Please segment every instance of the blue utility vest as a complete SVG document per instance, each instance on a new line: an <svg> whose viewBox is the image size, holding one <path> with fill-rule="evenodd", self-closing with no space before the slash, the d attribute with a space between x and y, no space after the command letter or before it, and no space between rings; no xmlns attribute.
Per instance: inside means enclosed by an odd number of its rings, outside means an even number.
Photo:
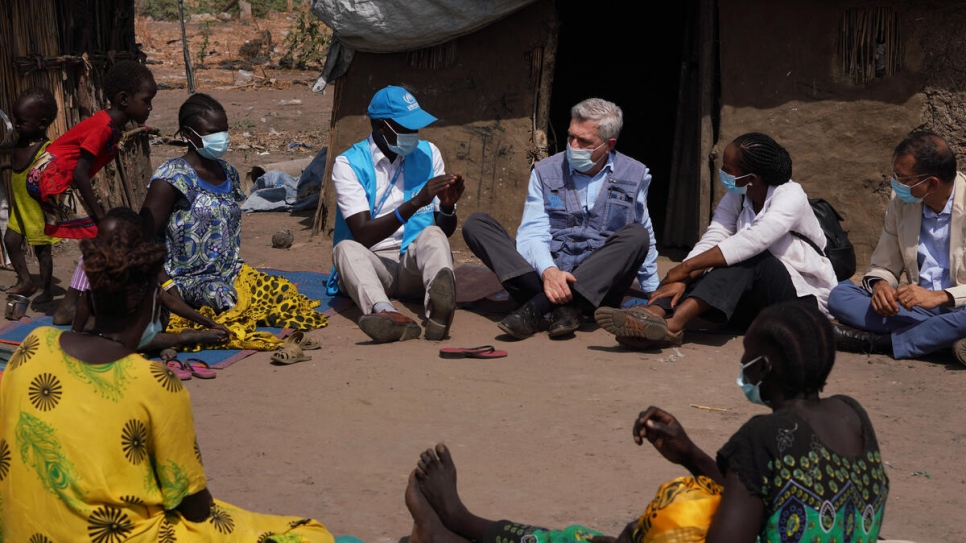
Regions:
<svg viewBox="0 0 966 543"><path fill-rule="evenodd" d="M429 143L424 140L420 140L415 151L404 157L402 165L404 180L404 200L408 201L419 192L434 174L432 153ZM346 157L350 166L365 190L372 218L375 218L376 194L377 189L376 174L368 139L355 144L341 155ZM426 227L434 224L434 206L431 204L418 210L405 224L400 252L404 255L408 246ZM337 207L333 243L333 248L340 242L347 239L353 239L341 211ZM330 297L339 293L338 275L333 265L326 287L327 293Z"/></svg>
<svg viewBox="0 0 966 543"><path fill-rule="evenodd" d="M608 237L621 228L629 224L640 223L643 213L637 203L637 195L644 187L646 168L643 164L616 151L613 158L613 171L602 184L593 208L585 210L581 205L565 153L560 153L536 163L533 169L543 186L544 206L549 219L551 236L550 251L557 268L570 272L595 250L604 245Z"/></svg>

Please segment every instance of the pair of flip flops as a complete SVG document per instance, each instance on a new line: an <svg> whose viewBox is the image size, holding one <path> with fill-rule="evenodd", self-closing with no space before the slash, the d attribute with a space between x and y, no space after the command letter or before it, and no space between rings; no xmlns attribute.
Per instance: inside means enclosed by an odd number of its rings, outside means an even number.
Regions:
<svg viewBox="0 0 966 543"><path fill-rule="evenodd" d="M171 369L180 380L189 380L193 378L206 379L212 379L216 377L216 372L211 368L207 362L196 358L189 358L183 361L176 358L172 358L165 361L168 368Z"/></svg>
<svg viewBox="0 0 966 543"><path fill-rule="evenodd" d="M450 359L461 359L466 358L485 359L489 359L506 357L508 353L503 350L496 350L491 344L482 346L466 348L446 347L440 349L439 354L441 358Z"/></svg>
<svg viewBox="0 0 966 543"><path fill-rule="evenodd" d="M302 331L296 330L286 338L284 342L275 349L270 358L273 364L280 365L289 365L300 362L311 360L311 356L305 355L303 351L321 349L321 343L312 338L307 338Z"/></svg>

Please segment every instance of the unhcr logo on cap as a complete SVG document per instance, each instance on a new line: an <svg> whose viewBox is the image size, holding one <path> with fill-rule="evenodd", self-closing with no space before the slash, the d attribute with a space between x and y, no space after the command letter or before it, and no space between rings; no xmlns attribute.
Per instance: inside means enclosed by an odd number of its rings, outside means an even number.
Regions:
<svg viewBox="0 0 966 543"><path fill-rule="evenodd" d="M403 101L406 102L408 111L411 111L420 107L417 101L413 95L407 92L403 97Z"/></svg>

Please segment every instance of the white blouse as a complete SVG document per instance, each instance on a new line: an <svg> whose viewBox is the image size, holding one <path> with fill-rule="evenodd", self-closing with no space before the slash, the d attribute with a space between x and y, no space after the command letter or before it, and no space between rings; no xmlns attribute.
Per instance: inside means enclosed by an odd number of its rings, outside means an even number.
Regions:
<svg viewBox="0 0 966 543"><path fill-rule="evenodd" d="M826 238L802 188L798 183L790 180L779 186L770 186L762 210L756 214L751 199L738 194L728 193L723 197L716 208L712 221L703 236L688 255L689 259L717 246L728 265L744 261L768 250L784 264L799 296L813 295L817 298L820 310L827 314L827 301L830 290L838 283L830 261L817 253L812 246L789 233L794 231L807 237L824 250L826 245Z"/></svg>

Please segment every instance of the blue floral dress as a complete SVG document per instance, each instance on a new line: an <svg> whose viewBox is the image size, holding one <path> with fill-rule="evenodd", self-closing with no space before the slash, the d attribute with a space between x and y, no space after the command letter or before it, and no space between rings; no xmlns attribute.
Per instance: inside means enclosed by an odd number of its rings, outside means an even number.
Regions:
<svg viewBox="0 0 966 543"><path fill-rule="evenodd" d="M170 184L184 197L177 200L169 218L165 233L168 254L164 269L176 284L184 300L195 307L208 306L219 312L232 308L238 299L234 284L242 265L240 257L241 204L245 199L239 180L238 171L225 161L219 160L228 182L217 186L202 180L192 166L183 158L175 158L166 161L156 169L151 181L160 180Z"/></svg>

